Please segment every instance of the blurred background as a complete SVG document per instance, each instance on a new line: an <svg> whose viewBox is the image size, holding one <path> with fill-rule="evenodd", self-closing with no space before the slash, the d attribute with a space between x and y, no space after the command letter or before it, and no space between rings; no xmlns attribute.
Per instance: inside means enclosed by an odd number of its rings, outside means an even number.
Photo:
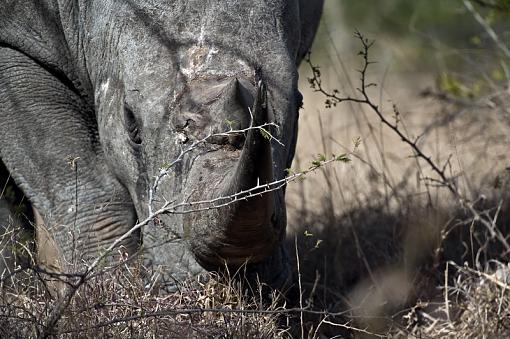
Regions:
<svg viewBox="0 0 510 339"><path fill-rule="evenodd" d="M368 81L378 84L367 91L384 116L393 123L412 141L443 171L459 194L452 194L434 171L392 130L386 126L368 105L344 101L328 109L325 95L310 87L309 79L313 76L309 63L302 62L300 88L304 95L304 108L300 111L298 147L292 170L305 169L318 154L350 154L351 162L334 164L288 187L289 246L301 263L299 272L311 303L332 309L353 310L350 316L377 332L392 327L399 333L413 333L402 323L402 316L419 300L443 299L461 272L446 265L449 261L491 274L509 259L506 241L508 157L510 123L509 92L510 1L374 0L326 0L323 19L310 56L312 65L319 66L323 88L331 94L335 88L341 97L360 97L361 42L354 36L357 30L366 38L375 41L369 52L370 65L366 74ZM450 317L443 300L441 306L428 307L425 313L440 323ZM481 214L487 222L479 222ZM356 139L362 143L355 148Z"/></svg>

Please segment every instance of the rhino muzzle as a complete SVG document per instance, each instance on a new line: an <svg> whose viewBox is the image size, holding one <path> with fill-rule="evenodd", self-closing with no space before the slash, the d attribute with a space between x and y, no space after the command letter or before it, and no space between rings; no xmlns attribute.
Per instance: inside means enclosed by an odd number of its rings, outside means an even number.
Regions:
<svg viewBox="0 0 510 339"><path fill-rule="evenodd" d="M248 196L219 208L184 215L184 226L188 231L190 246L198 262L207 269L215 269L226 265L230 267L238 267L246 263L260 263L272 255L281 241L284 231L284 221L277 219L275 212L276 207L274 192L262 192L264 184L274 181L271 143L257 127L269 122L268 112L266 102L266 89L260 80L256 88L243 78L236 78L227 87L227 91L232 97L234 87L236 100L239 106L250 107L249 123L252 128L248 128L242 148L230 172L212 193L207 196L198 194L199 199L211 199L236 196L240 192L259 187L259 191L255 190ZM273 128L265 127L270 133L274 133Z"/></svg>

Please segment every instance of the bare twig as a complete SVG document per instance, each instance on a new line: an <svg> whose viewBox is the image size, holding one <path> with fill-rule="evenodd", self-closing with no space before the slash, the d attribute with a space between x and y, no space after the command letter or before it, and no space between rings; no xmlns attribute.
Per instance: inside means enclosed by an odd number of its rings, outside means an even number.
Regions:
<svg viewBox="0 0 510 339"><path fill-rule="evenodd" d="M237 135L241 135L250 131L257 130L270 139L268 140L277 140L277 143L283 147L284 145L268 131L268 127L273 127L278 128L278 125L274 123L265 123L257 126L253 126L253 115L249 127L235 130L231 128L228 131L216 133L211 132L203 138L195 141L189 146L181 150L174 160L169 164L160 169L160 173L156 176L153 184L149 190L149 199L148 206L149 214L153 214L152 207L158 187L163 179L170 174L171 169L177 164L181 162L185 155L195 150L200 146L206 143L210 140L216 137L225 137Z"/></svg>

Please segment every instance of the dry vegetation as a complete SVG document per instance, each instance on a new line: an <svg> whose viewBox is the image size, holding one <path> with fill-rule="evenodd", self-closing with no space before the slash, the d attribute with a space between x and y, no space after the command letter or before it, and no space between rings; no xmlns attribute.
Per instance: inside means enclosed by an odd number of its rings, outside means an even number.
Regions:
<svg viewBox="0 0 510 339"><path fill-rule="evenodd" d="M57 325L45 333L44 325L58 301L52 296L51 288L45 281L34 275L24 281L17 279L15 288L3 286L1 300L0 337L5 338L15 337L20 338L51 336L74 338L107 337L132 338L151 338L155 337L178 338L231 338L235 337L262 338L283 337L285 330L278 328L277 315L282 308L277 308L276 297L273 304L263 302L261 294L258 298L248 297L234 280L212 275L184 283L177 292L164 294L163 289L138 273L145 270L131 263L129 267L125 265L101 274L82 285L63 313Z"/></svg>
<svg viewBox="0 0 510 339"><path fill-rule="evenodd" d="M292 213L290 224L295 234L302 239L301 259L305 261L306 292L314 294L315 306L330 310L344 310L352 325L385 337L450 338L508 337L508 239L508 127L508 77L497 82L487 69L502 64L504 68L508 56L488 47L479 51L448 49L447 53L454 54L470 66L461 73L452 75L460 81L445 84L444 76L450 69L439 68L439 77L414 70L406 61L412 58L405 46L382 36L377 41L385 48L372 50L368 61L379 61L368 69L366 92L372 104L366 102L358 74L349 70L363 68L363 64L346 56L346 50L360 49L345 40L335 43L333 29L324 34L328 48L322 57L326 66L320 68L322 83L313 82L315 93L306 93L309 101L301 115L300 141L296 165L318 152L327 153L351 149L353 141L361 138L362 144L352 156L353 161L347 165L324 169L322 174L290 187L288 193ZM472 93L472 83L484 81L485 89L477 94ZM337 334L334 328L322 328L327 337ZM433 47L441 43L433 40L430 53L441 54ZM358 337L370 336L354 330L353 334ZM307 78L315 77L310 69Z"/></svg>
<svg viewBox="0 0 510 339"><path fill-rule="evenodd" d="M233 277L213 275L191 278L177 290L170 293L156 283L157 270L149 272L135 262L104 271L80 286L54 327L45 328L57 301L45 273L22 261L20 271L2 279L0 294L0 337L73 337L286 338L374 337L431 338L504 338L510 336L510 278L508 230L510 211L507 201L509 183L507 150L510 121L507 110L508 81L490 83L490 91L478 97L457 97L439 87L430 76L419 74L391 76L383 64L370 65L382 52L362 49L369 41L361 39L361 58L344 61L332 43L329 52L330 66L318 69L312 60L303 70L313 88L305 94L305 109L301 112L298 150L293 170L308 168L311 159L317 159L317 153L326 155L348 153L352 162L325 167L288 187L289 223L288 250L293 254L294 282L284 297L259 286L248 291ZM13 231L5 233L3 247L10 241L16 242L20 239ZM359 40L347 46L346 50L360 49ZM348 71L361 66L361 74ZM32 252L28 247L19 251Z"/></svg>

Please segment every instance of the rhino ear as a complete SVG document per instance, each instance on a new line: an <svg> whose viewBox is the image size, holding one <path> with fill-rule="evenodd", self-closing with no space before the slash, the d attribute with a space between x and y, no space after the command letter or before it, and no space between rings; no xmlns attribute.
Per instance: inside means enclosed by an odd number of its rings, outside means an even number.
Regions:
<svg viewBox="0 0 510 339"><path fill-rule="evenodd" d="M41 214L47 224L78 224L83 231L93 228L113 229L115 224L124 224L126 228L135 221L131 200L127 191L110 172L104 158L100 145L94 112L77 93L72 87L22 53L6 48L0 48L0 132L0 156L17 184Z"/></svg>
<svg viewBox="0 0 510 339"><path fill-rule="evenodd" d="M299 4L300 18L300 23L301 35L297 64L299 64L305 56L310 49L320 22L324 1L325 0L300 0Z"/></svg>

